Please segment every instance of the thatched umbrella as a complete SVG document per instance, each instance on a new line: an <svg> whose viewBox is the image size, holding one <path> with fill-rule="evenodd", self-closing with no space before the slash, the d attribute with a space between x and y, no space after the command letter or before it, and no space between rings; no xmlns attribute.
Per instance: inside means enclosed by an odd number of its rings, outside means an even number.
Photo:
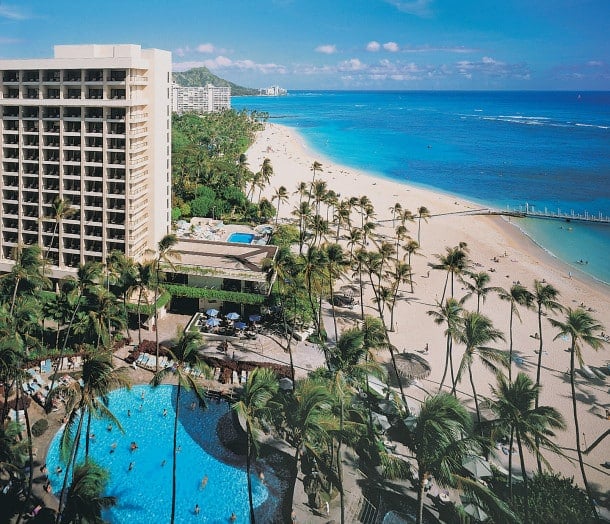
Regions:
<svg viewBox="0 0 610 524"><path fill-rule="evenodd" d="M430 375L431 369L430 365L427 360L420 356L412 353L400 353L395 356L396 366L399 375L403 378L409 380L423 379Z"/></svg>

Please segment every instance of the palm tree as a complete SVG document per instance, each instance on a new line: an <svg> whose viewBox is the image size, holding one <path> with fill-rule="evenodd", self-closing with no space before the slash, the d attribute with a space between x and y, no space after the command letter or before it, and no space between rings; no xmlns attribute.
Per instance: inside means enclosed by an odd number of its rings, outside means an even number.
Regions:
<svg viewBox="0 0 610 524"><path fill-rule="evenodd" d="M512 497L512 446L513 434L516 436L525 491L526 508L525 506L526 521L528 521L527 486L528 479L524 459L524 446L547 464L548 464L540 452L540 444L555 453L561 454L560 448L554 443L555 434L553 430L566 428L562 415L555 408L548 406L542 406L534 407L534 402L540 388L533 383L530 377L520 371L514 382L510 382L502 375L497 375L498 383L497 387L492 386L491 390L494 397L489 405L498 418L493 423L503 435L510 434L509 453L509 489Z"/></svg>
<svg viewBox="0 0 610 524"><path fill-rule="evenodd" d="M466 286L467 292L463 299L464 301L476 294L477 302L477 313L479 313L481 302L485 302L487 295L491 292L499 292L501 288L494 286L487 286L491 280L491 276L486 271L477 272L465 271L465 276L471 279L469 282L465 277L461 279L462 283Z"/></svg>
<svg viewBox="0 0 610 524"><path fill-rule="evenodd" d="M457 341L465 346L465 351L459 366L455 382L460 382L463 374L467 368L472 389L476 410L478 423L481 424L481 419L478 398L471 368L476 353L483 365L494 373L498 372L497 364L508 365L506 352L485 346L491 342L504 339L502 332L494 328L491 320L484 315L474 312L464 312L459 330L456 337Z"/></svg>
<svg viewBox="0 0 610 524"><path fill-rule="evenodd" d="M77 272L77 284L73 291L79 291L76 300L66 331L64 339L57 361L56 369L51 382L50 391L54 391L55 381L58 376L63 364L63 359L72 329L74 323L80 310L81 305L83 298L91 289L97 285L102 273L102 265L98 262L90 261L80 266ZM46 409L50 410L51 406L48 395Z"/></svg>
<svg viewBox="0 0 610 524"><path fill-rule="evenodd" d="M116 497L103 495L109 479L109 472L94 462L90 461L75 467L72 482L67 494L65 507L61 516L61 522L71 524L101 524L105 522L101 516L101 511L116 505Z"/></svg>
<svg viewBox="0 0 610 524"><path fill-rule="evenodd" d="M395 221L397 216L401 216L403 208L400 202L396 202L394 205L389 208L389 210L392 214L392 227L395 228Z"/></svg>
<svg viewBox="0 0 610 524"><path fill-rule="evenodd" d="M48 260L49 254L54 242L59 226L63 220L67 219L76 214L77 210L76 208L72 207L72 202L68 199L63 199L58 196L53 200L52 207L52 217L55 223L53 229L52 236L44 256L42 273L44 274L46 262ZM59 248L58 250L58 261L59 259ZM60 244L61 242L61 235L60 237Z"/></svg>
<svg viewBox="0 0 610 524"><path fill-rule="evenodd" d="M386 277L391 279L390 284L391 298L388 305L390 310L390 331L394 332L394 312L399 290L401 284L409 282L411 273L411 267L405 262L394 260L393 266L392 270L387 270Z"/></svg>
<svg viewBox="0 0 610 524"><path fill-rule="evenodd" d="M173 524L175 519L176 487L177 438L180 404L182 389L193 390L198 398L200 405L205 405L205 396L189 371L194 370L202 371L209 375L209 369L203 362L198 352L201 342L201 334L196 330L182 333L177 343L168 353L174 364L173 368L167 367L156 372L151 382L152 387L157 387L169 376L173 376L177 383L173 440L173 458L171 523Z"/></svg>
<svg viewBox="0 0 610 524"><path fill-rule="evenodd" d="M22 249L18 249L16 253L15 262L10 272L1 277L5 282L5 287L12 286L12 296L10 310L10 314L13 314L14 307L18 294L27 294L32 295L41 290L49 287L49 281L45 276L43 270L43 262L39 246L27 246ZM5 296L10 290L6 289Z"/></svg>
<svg viewBox="0 0 610 524"><path fill-rule="evenodd" d="M521 305L531 309L534 297L523 285L517 283L512 285L510 290L500 289L499 294L500 299L508 301L510 304L509 329L509 360L508 377L510 382L512 378L513 344L513 317L516 315L519 320L521 320L517 306Z"/></svg>
<svg viewBox="0 0 610 524"><path fill-rule="evenodd" d="M446 339L446 350L445 365L438 392L441 393L448 370L449 368L451 372L452 391L455 393L455 380L452 354L453 342L456 337L460 326L461 316L463 309L461 303L453 298L448 298L443 305L437 303L437 309L427 311L427 314L433 317L434 321L437 325L446 324L446 328L444 332Z"/></svg>
<svg viewBox="0 0 610 524"><path fill-rule="evenodd" d="M604 340L599 335L604 328L600 323L592 317L590 313L581 308L573 309L567 307L565 321L549 319L553 327L560 330L553 340L565 336L569 336L571 340L570 349L570 380L576 439L576 447L581 473L589 501L595 515L597 513L585 472L580 441L580 435L575 384L575 363L576 359L581 367L584 363L582 348L583 343L595 350L601 349Z"/></svg>
<svg viewBox="0 0 610 524"><path fill-rule="evenodd" d="M410 239L403 247L403 248L407 254L407 262L411 268L411 272L409 276L410 286L410 292L414 294L413 283L413 275L412 268L413 268L411 260L412 256L418 252L420 247L418 242L412 239Z"/></svg>
<svg viewBox="0 0 610 524"><path fill-rule="evenodd" d="M336 419L330 411L334 399L326 386L308 378L296 382L293 394L281 397L282 407L280 425L285 432L287 441L295 451L293 462L291 484L289 494L293 497L300 461L305 452L314 456L318 455L319 447L330 440L329 432L337 427Z"/></svg>
<svg viewBox="0 0 610 524"><path fill-rule="evenodd" d="M113 286L116 290L115 294L121 297L123 304L123 313L125 320L126 334L126 338L129 338L128 322L129 318L127 306L127 302L134 290L137 289L137 275L138 267L133 260L120 251L115 250L109 254L107 265L110 273L114 279Z"/></svg>
<svg viewBox="0 0 610 524"><path fill-rule="evenodd" d="M343 249L339 244L327 244L324 249L326 255L325 259L327 269L326 274L328 278L330 296L330 300L333 318L335 337L336 342L338 339L338 333L336 317L336 313L334 299L334 284L336 280L344 275L346 270L349 265L349 261L345 256Z"/></svg>
<svg viewBox="0 0 610 524"><path fill-rule="evenodd" d="M143 300L146 298L148 289L152 286L154 270L154 261L146 261L143 263L137 263L137 272L135 282L136 289L138 290L137 310L138 326L138 341L140 345L142 342L142 337L141 330L142 326L141 315L141 308ZM148 300L146 300L147 304Z"/></svg>
<svg viewBox="0 0 610 524"><path fill-rule="evenodd" d="M156 355L155 374L159 371L158 367L159 357L159 341L158 318L158 300L161 278L161 263L168 264L173 271L175 268L173 262L174 259L179 260L180 256L177 252L173 250L174 246L178 243L178 237L174 234L167 234L158 242L155 263L156 283L155 287L154 308L155 341L156 347Z"/></svg>
<svg viewBox="0 0 610 524"><path fill-rule="evenodd" d="M303 246L305 243L308 223L312 215L312 209L309 203L304 201L300 201L299 206L292 211L292 215L297 217L298 221L299 235L299 254L302 254Z"/></svg>
<svg viewBox="0 0 610 524"><path fill-rule="evenodd" d="M277 200L276 221L276 226L278 222L280 206L282 203L286 203L289 199L288 191L287 191L286 187L282 185L278 188L276 188L274 193L272 197L272 201Z"/></svg>
<svg viewBox="0 0 610 524"><path fill-rule="evenodd" d="M242 392L240 401L234 404L233 408L245 425L247 437L247 443L246 464L251 523L255 522L251 477L251 458L253 453L257 455L260 436L259 420L270 420L271 400L278 391L278 381L275 372L266 368L256 368L250 374Z"/></svg>
<svg viewBox="0 0 610 524"><path fill-rule="evenodd" d="M433 269L446 271L447 272L442 296L440 302L444 302L446 290L450 275L451 277L451 297L454 297L454 276L463 273L469 266L467 243L461 242L458 246L452 247L446 247L446 255L436 254L435 255L439 262L436 264L429 264Z"/></svg>
<svg viewBox="0 0 610 524"><path fill-rule="evenodd" d="M312 182L312 185L315 180L316 174L319 171L323 171L323 167L321 163L315 160L310 168L310 169L313 173Z"/></svg>
<svg viewBox="0 0 610 524"><path fill-rule="evenodd" d="M488 507L498 513L498 522L514 522L515 518L506 507L489 490L478 483L462 475L463 471L462 464L468 457L480 454L482 449L482 441L474 435L470 415L463 405L452 395L445 393L439 393L428 398L422 403L420 412L415 421L414 428L407 433L408 446L414 453L417 464L417 476L418 510L416 523L420 524L423 519L423 509L425 486L428 475L432 474L439 486L459 486L463 489L474 492Z"/></svg>
<svg viewBox="0 0 610 524"><path fill-rule="evenodd" d="M420 236L421 228L421 222L422 218L427 224L427 219L431 216L429 210L424 206L422 206L417 209L418 227L418 232L417 241L420 246L421 244Z"/></svg>
<svg viewBox="0 0 610 524"><path fill-rule="evenodd" d="M538 322L539 343L537 369L536 376L536 384L538 387L541 383L541 369L543 349L543 339L542 324L543 308L546 312L553 311L561 311L563 308L560 303L556 300L559 296L559 291L552 285L535 279L534 284L533 299L537 306ZM538 404L538 397L536 400L536 407Z"/></svg>
<svg viewBox="0 0 610 524"><path fill-rule="evenodd" d="M129 387L128 369L124 367L118 368L114 367L110 353L98 351L86 358L83 364L82 376L79 382L75 381L65 386L60 386L49 393L50 401L58 395L63 395L66 399L66 410L68 420L62 433L60 443L60 455L65 465L64 478L58 506L58 522L61 515L64 496L71 468L75 468L85 419L87 417L85 458L88 463L90 427L92 416L107 418L118 427L122 428L120 422L107 407L109 393L114 389L125 387Z"/></svg>

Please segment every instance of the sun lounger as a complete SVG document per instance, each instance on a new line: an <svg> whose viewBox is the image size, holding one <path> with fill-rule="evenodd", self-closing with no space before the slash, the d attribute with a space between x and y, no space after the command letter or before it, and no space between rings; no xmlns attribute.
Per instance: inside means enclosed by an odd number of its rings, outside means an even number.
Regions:
<svg viewBox="0 0 610 524"><path fill-rule="evenodd" d="M136 364L140 364L144 362L148 357L149 356L145 353L141 353L136 360Z"/></svg>
<svg viewBox="0 0 610 524"><path fill-rule="evenodd" d="M168 360L166 356L161 356L159 359L159 367L161 368L165 368Z"/></svg>

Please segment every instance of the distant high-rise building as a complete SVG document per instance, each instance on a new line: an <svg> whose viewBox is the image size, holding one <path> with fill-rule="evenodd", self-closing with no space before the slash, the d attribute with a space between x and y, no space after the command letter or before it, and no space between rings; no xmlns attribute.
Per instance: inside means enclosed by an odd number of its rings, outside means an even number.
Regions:
<svg viewBox="0 0 610 524"><path fill-rule="evenodd" d="M203 87L184 87L174 83L172 86L172 110L180 114L187 112L203 113L216 112L231 108L231 91L230 87L218 87L208 84Z"/></svg>
<svg viewBox="0 0 610 524"><path fill-rule="evenodd" d="M143 49L138 45L55 45L53 58L41 59L0 60L0 224L0 270L10 270L16 246L38 244L47 257L52 276L64 276L86 261L103 261L115 249L138 261L171 229L171 52L154 49ZM72 215L57 222L53 203L69 199L73 211Z"/></svg>

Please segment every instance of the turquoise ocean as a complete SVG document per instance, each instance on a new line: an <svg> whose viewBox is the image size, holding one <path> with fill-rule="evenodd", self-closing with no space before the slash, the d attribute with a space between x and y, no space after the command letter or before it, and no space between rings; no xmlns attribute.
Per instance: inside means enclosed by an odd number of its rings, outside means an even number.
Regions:
<svg viewBox="0 0 610 524"><path fill-rule="evenodd" d="M471 92L423 91L419 92L315 91L291 91L285 97L233 97L233 108L263 111L269 114L270 120L296 129L310 148L338 163L369 172L373 175L460 196L479 204L503 209L529 206L539 210L610 215L610 92ZM563 261L603 282L610 283L610 225L571 223L553 220L519 219L516 223L540 246Z"/></svg>

